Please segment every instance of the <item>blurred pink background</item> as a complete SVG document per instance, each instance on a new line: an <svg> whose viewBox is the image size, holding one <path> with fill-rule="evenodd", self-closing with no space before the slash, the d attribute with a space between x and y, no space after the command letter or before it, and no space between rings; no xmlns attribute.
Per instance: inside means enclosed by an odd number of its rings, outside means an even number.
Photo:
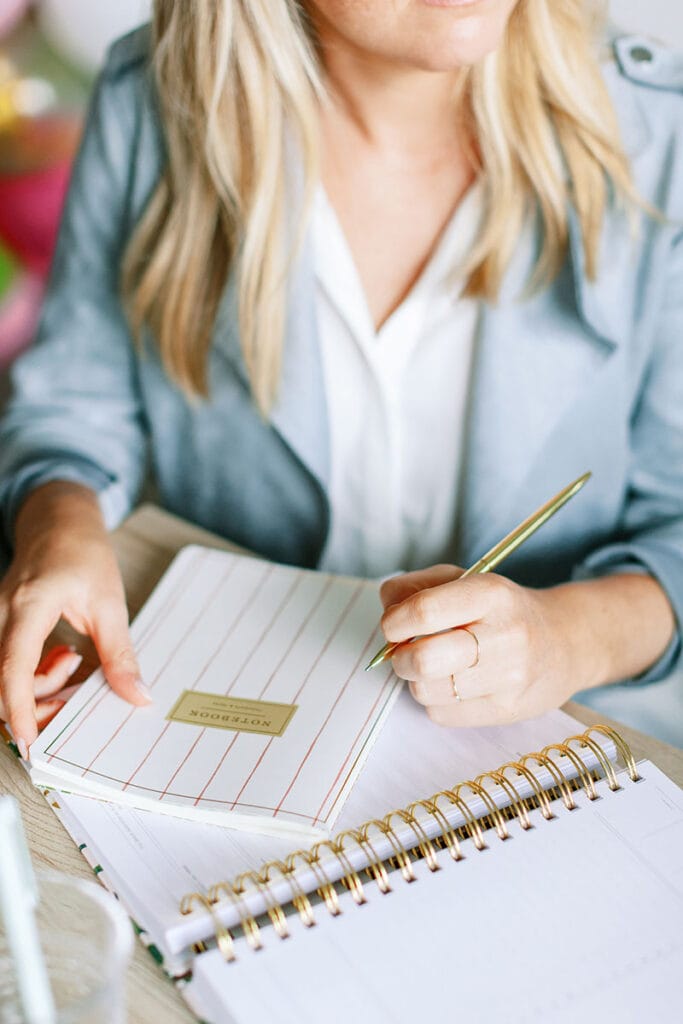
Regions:
<svg viewBox="0 0 683 1024"><path fill-rule="evenodd" d="M149 16L149 0L107 0L95 3L90 0L0 0L0 374L33 337L50 265L60 215L92 78L110 42Z"/></svg>

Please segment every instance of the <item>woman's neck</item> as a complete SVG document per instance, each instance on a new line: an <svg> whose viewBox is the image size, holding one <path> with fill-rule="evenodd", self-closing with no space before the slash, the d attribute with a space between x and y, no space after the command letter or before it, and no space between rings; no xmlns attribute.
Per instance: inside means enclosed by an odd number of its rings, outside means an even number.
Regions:
<svg viewBox="0 0 683 1024"><path fill-rule="evenodd" d="M475 174L465 138L458 86L458 72L434 72L396 63L359 50L335 32L333 26L316 26L330 102L321 109L322 181L340 223L358 271L375 329L379 328L403 300L423 270L443 230Z"/></svg>
<svg viewBox="0 0 683 1024"><path fill-rule="evenodd" d="M357 134L366 145L397 157L434 160L453 152L453 148L462 142L459 73L427 71L389 61L380 56L362 52L335 33L332 26L321 25L318 34L327 87L334 110L334 116L346 122L347 130Z"/></svg>

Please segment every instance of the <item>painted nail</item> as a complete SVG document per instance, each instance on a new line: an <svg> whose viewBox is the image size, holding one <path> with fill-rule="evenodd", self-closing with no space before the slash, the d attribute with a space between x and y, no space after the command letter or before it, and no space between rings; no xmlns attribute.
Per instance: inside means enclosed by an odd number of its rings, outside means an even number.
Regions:
<svg viewBox="0 0 683 1024"><path fill-rule="evenodd" d="M153 700L152 693L150 689L141 679L137 679L135 684L136 688L141 695L151 704Z"/></svg>
<svg viewBox="0 0 683 1024"><path fill-rule="evenodd" d="M69 662L67 667L68 679L75 673L82 663L84 657L80 654L76 653L73 657Z"/></svg>
<svg viewBox="0 0 683 1024"><path fill-rule="evenodd" d="M25 740L21 737L17 737L16 741L19 752L21 757L24 761L28 761L29 757L28 752L28 748Z"/></svg>

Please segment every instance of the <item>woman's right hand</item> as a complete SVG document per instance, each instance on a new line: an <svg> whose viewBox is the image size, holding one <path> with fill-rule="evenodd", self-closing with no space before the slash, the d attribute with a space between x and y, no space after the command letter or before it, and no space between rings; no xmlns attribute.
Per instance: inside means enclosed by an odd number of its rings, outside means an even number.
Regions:
<svg viewBox="0 0 683 1024"><path fill-rule="evenodd" d="M36 698L52 697L59 683L64 684L74 663L73 652L59 651L46 670L42 655L44 643L62 617L77 631L92 638L101 661L103 672L112 689L132 704L143 705L151 701L147 687L142 682L130 635L124 590L116 559L93 492L79 485L55 481L34 491L21 507L15 530L15 558L0 586L0 717L9 722L22 757L27 758L28 748L37 736Z"/></svg>

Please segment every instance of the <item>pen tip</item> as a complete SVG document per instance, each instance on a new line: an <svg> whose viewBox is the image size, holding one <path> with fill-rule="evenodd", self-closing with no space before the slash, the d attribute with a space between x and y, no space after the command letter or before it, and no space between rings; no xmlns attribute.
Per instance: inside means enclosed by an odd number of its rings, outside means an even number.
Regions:
<svg viewBox="0 0 683 1024"><path fill-rule="evenodd" d="M374 668L384 660L385 654L383 650L373 657L365 668L366 672Z"/></svg>

